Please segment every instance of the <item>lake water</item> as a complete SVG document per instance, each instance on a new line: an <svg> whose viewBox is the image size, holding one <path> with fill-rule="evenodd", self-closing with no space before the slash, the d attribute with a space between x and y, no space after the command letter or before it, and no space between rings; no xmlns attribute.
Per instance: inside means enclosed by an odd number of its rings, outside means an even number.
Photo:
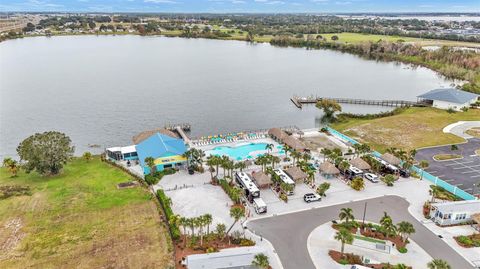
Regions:
<svg viewBox="0 0 480 269"><path fill-rule="evenodd" d="M236 41L129 36L72 36L50 38L42 37L19 39L0 43L0 157L15 155L15 149L19 142L33 133L54 130L62 131L71 137L79 153L88 150L96 152L105 147L131 144L131 137L140 131L161 127L168 123L188 122L192 124L192 135L196 136L223 132L293 125L303 128L311 128L316 126L321 113L312 106L299 110L288 99L293 95L315 95L331 97L354 97L358 98L415 100L417 95L437 87L448 86L451 82L440 77L430 70L423 68L412 69L408 65L370 61L351 55L333 51L273 47L268 44L252 44ZM343 106L346 112L378 112L387 108L360 106ZM89 144L99 144L101 149L89 149Z"/></svg>

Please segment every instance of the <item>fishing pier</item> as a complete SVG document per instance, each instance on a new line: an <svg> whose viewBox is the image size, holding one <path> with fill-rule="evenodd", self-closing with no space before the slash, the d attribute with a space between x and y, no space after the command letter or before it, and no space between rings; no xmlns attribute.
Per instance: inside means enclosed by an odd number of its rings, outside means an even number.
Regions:
<svg viewBox="0 0 480 269"><path fill-rule="evenodd" d="M312 97L314 96L306 97L301 97L295 96L290 99L295 106L300 109L302 108L304 104L315 104L320 101L325 100L331 100L341 104L348 104L369 105L378 106L401 107L422 107L429 106L429 103L419 101L419 102L412 101L398 100L369 100L365 99L345 98L318 97Z"/></svg>

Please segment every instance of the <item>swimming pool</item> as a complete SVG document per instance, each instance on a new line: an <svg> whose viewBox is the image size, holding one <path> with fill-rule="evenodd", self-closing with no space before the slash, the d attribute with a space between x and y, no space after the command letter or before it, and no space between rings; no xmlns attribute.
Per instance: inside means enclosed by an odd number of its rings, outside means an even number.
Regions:
<svg viewBox="0 0 480 269"><path fill-rule="evenodd" d="M254 159L255 158L266 153L266 149L267 143L251 143L234 147L226 146L222 146L216 147L209 151L206 152L211 155L223 156L227 156L234 160ZM251 153L256 151L261 151L259 154L258 152L253 155Z"/></svg>

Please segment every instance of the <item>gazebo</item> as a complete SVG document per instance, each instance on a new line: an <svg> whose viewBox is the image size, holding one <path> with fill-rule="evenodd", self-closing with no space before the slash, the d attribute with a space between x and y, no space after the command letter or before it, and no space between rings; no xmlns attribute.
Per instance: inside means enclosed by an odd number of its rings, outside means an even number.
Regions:
<svg viewBox="0 0 480 269"><path fill-rule="evenodd" d="M401 162L401 160L392 154L390 153L385 153L381 156L381 160L382 159L390 164L398 166Z"/></svg>
<svg viewBox="0 0 480 269"><path fill-rule="evenodd" d="M262 171L257 171L259 172L253 172L252 175L253 178L259 188L269 188L272 183L273 183L269 175L268 175Z"/></svg>
<svg viewBox="0 0 480 269"><path fill-rule="evenodd" d="M327 161L326 161L321 164L320 163L319 169L323 177L324 176L326 178L330 178L339 174L340 174L340 171L331 163Z"/></svg>
<svg viewBox="0 0 480 269"><path fill-rule="evenodd" d="M353 159L350 162L350 164L357 168L361 169L362 170L370 170L371 168L371 166L365 161L362 158L358 157Z"/></svg>
<svg viewBox="0 0 480 269"><path fill-rule="evenodd" d="M291 167L285 170L286 174L291 177L294 181L302 181L308 178L308 175L304 172L298 167L294 166Z"/></svg>

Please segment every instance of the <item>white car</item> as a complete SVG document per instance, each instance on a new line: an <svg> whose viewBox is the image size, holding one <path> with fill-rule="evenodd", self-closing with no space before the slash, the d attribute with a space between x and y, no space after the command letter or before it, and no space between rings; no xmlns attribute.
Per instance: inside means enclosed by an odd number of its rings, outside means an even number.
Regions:
<svg viewBox="0 0 480 269"><path fill-rule="evenodd" d="M370 173L365 173L364 176L364 178L374 183L378 183L379 181L379 177L377 175Z"/></svg>
<svg viewBox="0 0 480 269"><path fill-rule="evenodd" d="M304 195L304 201L308 203L316 201L320 201L321 199L320 195L319 195L315 193L308 193Z"/></svg>

